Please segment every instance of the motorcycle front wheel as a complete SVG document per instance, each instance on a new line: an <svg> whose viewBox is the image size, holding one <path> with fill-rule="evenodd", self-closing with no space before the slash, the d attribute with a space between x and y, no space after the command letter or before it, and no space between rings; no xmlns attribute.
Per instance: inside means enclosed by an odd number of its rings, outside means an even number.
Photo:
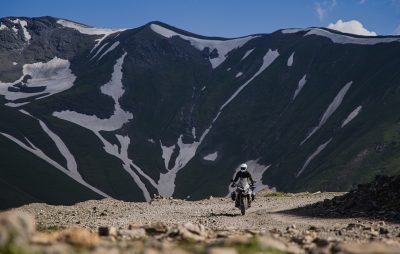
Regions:
<svg viewBox="0 0 400 254"><path fill-rule="evenodd" d="M242 196L240 199L241 203L240 201L240 206L241 214L244 215L245 215L246 211L246 201L247 201L245 196Z"/></svg>

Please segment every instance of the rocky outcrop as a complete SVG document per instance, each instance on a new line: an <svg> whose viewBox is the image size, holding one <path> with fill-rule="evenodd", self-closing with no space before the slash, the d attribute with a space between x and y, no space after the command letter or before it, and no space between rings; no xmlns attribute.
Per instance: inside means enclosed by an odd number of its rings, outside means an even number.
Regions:
<svg viewBox="0 0 400 254"><path fill-rule="evenodd" d="M384 218L399 221L400 219L400 176L376 176L372 182L364 184L360 184L357 188L342 196L338 196L332 199L327 199L320 203L308 207L309 210L315 210L315 213L321 213L321 215L340 216L359 216L363 217L366 216Z"/></svg>

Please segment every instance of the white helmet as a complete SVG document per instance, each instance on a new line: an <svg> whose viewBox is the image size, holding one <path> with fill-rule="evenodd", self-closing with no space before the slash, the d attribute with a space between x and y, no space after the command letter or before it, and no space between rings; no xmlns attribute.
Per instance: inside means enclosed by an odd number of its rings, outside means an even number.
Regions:
<svg viewBox="0 0 400 254"><path fill-rule="evenodd" d="M247 165L248 164L244 163L240 165L240 170L242 171L246 171L247 169Z"/></svg>

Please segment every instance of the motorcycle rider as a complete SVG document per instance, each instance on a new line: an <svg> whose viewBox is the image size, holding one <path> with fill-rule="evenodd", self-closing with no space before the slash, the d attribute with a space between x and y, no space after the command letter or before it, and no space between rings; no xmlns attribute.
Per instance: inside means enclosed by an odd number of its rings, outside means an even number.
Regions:
<svg viewBox="0 0 400 254"><path fill-rule="evenodd" d="M236 174L234 178L234 179L231 180L231 187L235 187L235 183L240 179L246 179L246 181L249 181L250 179L252 191L254 189L255 183L251 174L247 169L247 165L248 164L244 163L240 165L240 169ZM254 193L251 197L249 194L247 199L248 201L248 207L251 207L251 200L254 199ZM239 206L238 201L240 199L235 198L235 206L237 207Z"/></svg>

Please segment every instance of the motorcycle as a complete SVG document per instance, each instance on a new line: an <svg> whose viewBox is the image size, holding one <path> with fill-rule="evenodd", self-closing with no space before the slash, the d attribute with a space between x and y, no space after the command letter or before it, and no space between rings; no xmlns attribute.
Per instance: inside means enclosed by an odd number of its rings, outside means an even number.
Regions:
<svg viewBox="0 0 400 254"><path fill-rule="evenodd" d="M241 179L238 184L233 184L232 187L236 187L236 190L232 192L231 197L234 202L235 200L235 206L240 209L242 215L245 215L246 211L251 205L251 201L254 200L255 195L253 191L254 191L255 187L253 184L251 187L246 179Z"/></svg>

